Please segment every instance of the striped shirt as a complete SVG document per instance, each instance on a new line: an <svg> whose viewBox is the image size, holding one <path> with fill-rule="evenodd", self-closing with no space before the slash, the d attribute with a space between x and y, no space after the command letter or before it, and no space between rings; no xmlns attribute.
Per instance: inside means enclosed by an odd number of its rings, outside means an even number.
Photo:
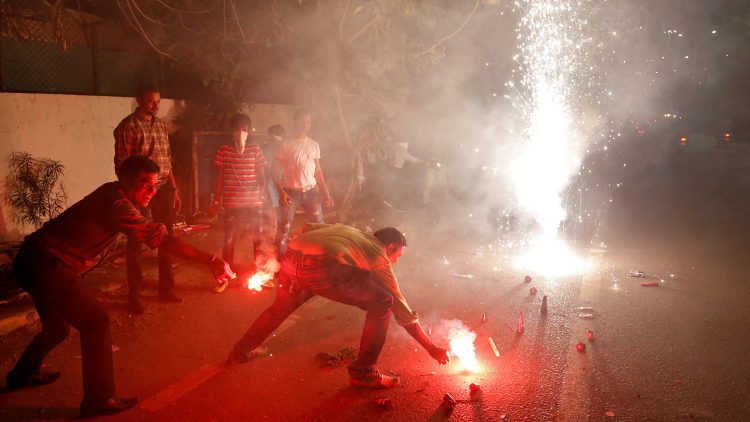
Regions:
<svg viewBox="0 0 750 422"><path fill-rule="evenodd" d="M223 170L222 191L224 208L238 208L261 207L262 201L259 183L257 177L257 170L266 167L266 161L261 149L257 144L247 144L243 153L239 153L234 146L221 145L216 155L215 162L216 167Z"/></svg>
<svg viewBox="0 0 750 422"><path fill-rule="evenodd" d="M115 140L115 154L114 159L115 173L119 175L119 167L125 159L131 156L144 156L152 160L160 167L159 178L159 186L163 185L171 171L171 151L166 126L162 120L154 115L150 122L137 114L133 113L122 120L113 133Z"/></svg>

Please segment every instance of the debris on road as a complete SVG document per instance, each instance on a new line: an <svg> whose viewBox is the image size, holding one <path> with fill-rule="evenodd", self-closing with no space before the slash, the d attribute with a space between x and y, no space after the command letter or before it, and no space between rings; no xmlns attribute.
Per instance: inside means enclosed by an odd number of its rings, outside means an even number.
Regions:
<svg viewBox="0 0 750 422"><path fill-rule="evenodd" d="M385 410L392 410L393 408L393 404L391 399L385 398L376 398L372 400L372 402L380 407Z"/></svg>
<svg viewBox="0 0 750 422"><path fill-rule="evenodd" d="M537 293L537 288L535 287L531 287L530 290L530 294L532 295L536 295Z"/></svg>
<svg viewBox="0 0 750 422"><path fill-rule="evenodd" d="M471 279L475 278L473 274L468 274L456 273L452 275L454 276L452 277L460 278Z"/></svg>
<svg viewBox="0 0 750 422"><path fill-rule="evenodd" d="M532 277L528 275L527 274L524 278L524 282L526 283L530 283L532 281Z"/></svg>
<svg viewBox="0 0 750 422"><path fill-rule="evenodd" d="M576 346L577 351L582 353L586 351L586 345L581 341L579 341Z"/></svg>
<svg viewBox="0 0 750 422"><path fill-rule="evenodd" d="M176 227L173 229L179 233L181 233L188 234L194 231L210 229L210 225L206 224L195 224L193 225L185 225L180 227Z"/></svg>
<svg viewBox="0 0 750 422"><path fill-rule="evenodd" d="M632 277L644 278L645 277L645 273L642 271L633 270L629 272L629 276Z"/></svg>
<svg viewBox="0 0 750 422"><path fill-rule="evenodd" d="M490 345L496 357L500 357L500 353L491 337L488 337L488 342Z"/></svg>
<svg viewBox="0 0 750 422"><path fill-rule="evenodd" d="M443 397L442 404L446 409L450 411L453 410L457 402L456 401L449 393L446 393Z"/></svg>
<svg viewBox="0 0 750 422"><path fill-rule="evenodd" d="M477 393L477 392L481 391L481 386L477 384L473 383L471 383L469 387L470 393L471 394Z"/></svg>
<svg viewBox="0 0 750 422"><path fill-rule="evenodd" d="M337 367L350 362L356 356L357 349L352 347L346 347L337 352L332 354L325 352L321 352L317 354L317 359L320 360L323 366Z"/></svg>
<svg viewBox="0 0 750 422"><path fill-rule="evenodd" d="M645 287L659 287L659 283L657 282L642 282L641 281L640 286Z"/></svg>
<svg viewBox="0 0 750 422"><path fill-rule="evenodd" d="M607 410L606 412L605 410L605 416L609 417L613 417L615 416L615 412L611 410Z"/></svg>
<svg viewBox="0 0 750 422"><path fill-rule="evenodd" d="M588 329L586 336L587 340L592 341L594 340L594 335L593 331L589 330Z"/></svg>

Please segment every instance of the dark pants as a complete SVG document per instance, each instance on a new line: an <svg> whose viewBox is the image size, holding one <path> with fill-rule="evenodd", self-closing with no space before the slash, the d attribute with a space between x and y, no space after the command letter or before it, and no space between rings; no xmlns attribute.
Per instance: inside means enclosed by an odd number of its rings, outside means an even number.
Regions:
<svg viewBox="0 0 750 422"><path fill-rule="evenodd" d="M225 216L225 233L223 251L223 258L230 266L234 267L234 253L236 240L240 237L240 233L244 232L246 228L253 247L253 257L259 252L259 247L262 239L261 226L261 208L228 208L224 210Z"/></svg>
<svg viewBox="0 0 750 422"><path fill-rule="evenodd" d="M41 321L42 329L32 340L7 377L9 383L20 385L26 384L40 368L45 355L68 336L70 324L80 332L83 380L84 401L97 403L114 396L115 391L109 315L92 295L81 289L79 276L75 271L52 256L37 244L27 241L21 248L14 262L14 272L18 282L31 295Z"/></svg>
<svg viewBox="0 0 750 422"><path fill-rule="evenodd" d="M337 302L359 307L367 312L358 355L348 369L354 377L365 377L371 373L384 344L392 313L393 298L391 294L370 280L370 272L344 265L330 258L320 259L302 255L292 250L288 250L281 262L281 269L279 273L279 282L274 303L264 311L235 346L235 353L246 355L262 344L269 335L291 314L301 305L316 294Z"/></svg>
<svg viewBox="0 0 750 422"><path fill-rule="evenodd" d="M286 250L289 234L295 218L298 208L302 206L310 223L323 223L323 214L322 207L317 187L305 192L285 188L284 190L291 198L291 205L287 206L283 205L279 208L279 215L277 229L276 244L279 256L283 256Z"/></svg>
<svg viewBox="0 0 750 422"><path fill-rule="evenodd" d="M175 217L173 205L174 197L174 190L164 184L157 192L152 199L149 205L153 221L164 224L169 234L173 234L173 226ZM128 236L127 247L127 271L129 292L131 299L139 296L143 275L142 277L141 254L142 244L136 240L133 236ZM160 294L170 293L174 286L174 276L172 270L171 261L170 257L159 248L158 253L159 283L158 288Z"/></svg>

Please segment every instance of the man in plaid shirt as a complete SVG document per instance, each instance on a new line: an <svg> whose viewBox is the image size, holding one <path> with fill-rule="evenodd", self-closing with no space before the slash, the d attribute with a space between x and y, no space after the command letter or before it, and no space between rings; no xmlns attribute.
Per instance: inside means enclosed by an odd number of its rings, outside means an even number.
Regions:
<svg viewBox="0 0 750 422"><path fill-rule="evenodd" d="M114 165L117 175L123 161L130 156L143 156L149 158L159 166L158 189L149 206L154 222L164 224L169 234L172 234L175 214L179 212L181 202L172 170L171 153L167 130L163 121L157 117L161 97L159 88L148 85L143 85L138 88L136 100L138 104L135 112L123 119L114 131L115 145ZM127 247L127 269L131 312L141 314L145 308L140 298L140 286L142 279L142 273L140 257L141 245L134 237L129 236ZM158 253L159 277L159 295L162 300L172 302L179 302L183 300L173 293L174 281L170 258L159 249Z"/></svg>

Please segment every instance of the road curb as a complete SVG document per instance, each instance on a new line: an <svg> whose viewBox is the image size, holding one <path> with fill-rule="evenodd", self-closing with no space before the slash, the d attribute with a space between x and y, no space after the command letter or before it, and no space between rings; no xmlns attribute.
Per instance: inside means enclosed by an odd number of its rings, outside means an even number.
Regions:
<svg viewBox="0 0 750 422"><path fill-rule="evenodd" d="M34 323L40 319L35 309L33 307L30 309L25 309L0 319L0 336L3 336L23 327Z"/></svg>

